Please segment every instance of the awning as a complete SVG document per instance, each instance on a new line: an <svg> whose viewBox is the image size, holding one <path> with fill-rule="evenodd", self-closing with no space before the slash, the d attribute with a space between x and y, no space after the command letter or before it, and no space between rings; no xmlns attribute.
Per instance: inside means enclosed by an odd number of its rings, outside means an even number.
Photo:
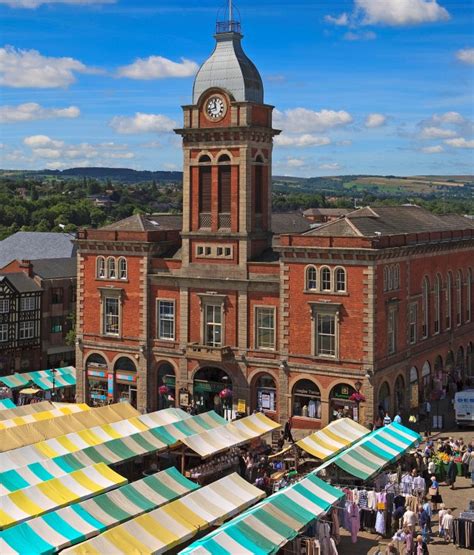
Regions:
<svg viewBox="0 0 474 555"><path fill-rule="evenodd" d="M316 470L318 474L325 468L333 463L348 473L361 479L366 480L378 473L387 465L396 460L416 443L422 440L419 434L400 424L393 423L374 431L347 449L327 461Z"/></svg>
<svg viewBox="0 0 474 555"><path fill-rule="evenodd" d="M199 532L221 521L232 517L264 497L265 493L251 485L236 474L232 474L149 513L140 516L130 521L113 528L90 540L62 552L63 554L90 555L116 554L121 553L128 555L132 553L147 554L161 554L192 538Z"/></svg>
<svg viewBox="0 0 474 555"><path fill-rule="evenodd" d="M0 510L0 530L4 529L47 512L107 491L120 485L124 485L127 480L101 462L96 465L79 470L65 476L58 478L6 495L2 496Z"/></svg>
<svg viewBox="0 0 474 555"><path fill-rule="evenodd" d="M32 382L31 381L28 374L22 374L16 373L9 376L0 377L0 382L1 382L8 387L12 389L21 387L25 387Z"/></svg>
<svg viewBox="0 0 474 555"><path fill-rule="evenodd" d="M12 389L21 387L25 387L29 384L33 383L42 390L49 390L53 389L53 373L51 369L46 370L34 371L26 373L15 373L9 376L0 377L0 381L8 387ZM67 367L59 368L55 369L54 376L54 383L55 389L76 385L76 371L75 367L69 366Z"/></svg>
<svg viewBox="0 0 474 555"><path fill-rule="evenodd" d="M16 406L11 399L1 399L0 402L0 411L6 409L12 409L16 407Z"/></svg>
<svg viewBox="0 0 474 555"><path fill-rule="evenodd" d="M148 428L135 417L141 414L128 403L117 403L115 404L91 409L87 411L82 411L67 415L59 416L53 419L26 424L20 428L15 428L0 429L0 452L14 450L43 441L49 441L56 437L59 442L62 436L83 430L87 431L92 427L102 427L107 424L113 425L107 439L121 436L119 421L131 422L135 427L130 433ZM106 433L109 428L105 428Z"/></svg>
<svg viewBox="0 0 474 555"><path fill-rule="evenodd" d="M139 416L139 419L146 425L150 428L152 428L169 424L183 420L191 417L191 415L185 411L179 408L174 408L170 408L164 409L151 413L146 414Z"/></svg>
<svg viewBox="0 0 474 555"><path fill-rule="evenodd" d="M111 527L164 505L201 487L183 476L174 468L166 470L82 502L69 506L9 528L0 535L0 554L5 555L24 555L31 552L31 546L34 545L34 555L48 555L69 546L74 545L105 531Z"/></svg>
<svg viewBox="0 0 474 555"><path fill-rule="evenodd" d="M155 429L163 440L170 446L171 446L187 437L215 429L228 423L226 420L213 411L209 411L209 412L194 416L175 423L165 425Z"/></svg>
<svg viewBox="0 0 474 555"><path fill-rule="evenodd" d="M345 448L351 445L371 432L368 429L349 418L342 418L332 422L324 428L295 443L299 447L315 457L324 461L329 457L333 456Z"/></svg>
<svg viewBox="0 0 474 555"><path fill-rule="evenodd" d="M40 401L40 402L28 404L28 405L19 406L10 409L0 410L0 421L2 421L17 417L18 416L22 416L33 413L46 411L55 408L54 404L49 401Z"/></svg>
<svg viewBox="0 0 474 555"><path fill-rule="evenodd" d="M40 421L49 420L53 418L87 410L91 408L86 404L70 404L68 405L46 411L33 413L29 415L20 416L7 420L0 421L0 429L11 428Z"/></svg>
<svg viewBox="0 0 474 555"><path fill-rule="evenodd" d="M282 426L261 413L256 413L252 415L225 425L210 431L205 432L182 439L183 443L202 457L207 457L225 450L252 440L281 427Z"/></svg>
<svg viewBox="0 0 474 555"><path fill-rule="evenodd" d="M324 513L344 495L342 491L329 485L315 475L311 474L299 482L275 493L257 505L191 545L179 553L198 555L213 554L226 555L230 554L249 555L264 555L276 553L285 544L298 535L301 530L313 520Z"/></svg>

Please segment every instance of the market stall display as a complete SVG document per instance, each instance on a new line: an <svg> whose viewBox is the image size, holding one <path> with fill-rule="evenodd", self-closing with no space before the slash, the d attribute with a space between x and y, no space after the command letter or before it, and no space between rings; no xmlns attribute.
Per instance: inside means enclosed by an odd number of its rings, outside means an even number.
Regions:
<svg viewBox="0 0 474 555"><path fill-rule="evenodd" d="M295 537L306 526L328 510L340 499L344 496L343 492L329 485L312 473L299 482L279 491L203 538L195 542L179 553L198 555L212 554L229 555L237 553L241 555L263 555L276 553L282 546Z"/></svg>
<svg viewBox="0 0 474 555"><path fill-rule="evenodd" d="M34 544L35 555L48 555L66 547L74 545L105 531L114 526L157 508L199 488L197 484L183 477L174 467L87 500L58 510L7 529L0 535L0 554L5 555L22 555L29 552Z"/></svg>
<svg viewBox="0 0 474 555"><path fill-rule="evenodd" d="M107 553L122 554L138 553L142 555L163 553L194 537L198 532L204 530L214 524L232 517L264 497L265 493L251 485L236 474L232 474L149 513L142 515L81 544L63 551L63 555L95 555Z"/></svg>
<svg viewBox="0 0 474 555"><path fill-rule="evenodd" d="M50 511L107 491L124 484L128 481L119 474L109 468L103 463L82 469L62 477L53 479L34 486L2 496L0 514L0 530L4 529Z"/></svg>

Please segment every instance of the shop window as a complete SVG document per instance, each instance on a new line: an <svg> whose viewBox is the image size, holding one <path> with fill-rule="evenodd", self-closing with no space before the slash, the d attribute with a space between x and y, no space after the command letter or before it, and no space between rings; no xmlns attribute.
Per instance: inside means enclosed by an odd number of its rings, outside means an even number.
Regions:
<svg viewBox="0 0 474 555"><path fill-rule="evenodd" d="M164 340L174 340L175 336L175 302L172 300L158 300L158 338Z"/></svg>
<svg viewBox="0 0 474 555"><path fill-rule="evenodd" d="M121 257L118 262L119 266L119 279L123 280L127 280L128 275L127 272L127 261L125 258Z"/></svg>
<svg viewBox="0 0 474 555"><path fill-rule="evenodd" d="M317 313L317 326L316 331L317 335L316 339L317 353L320 356L336 357L336 314L327 314Z"/></svg>
<svg viewBox="0 0 474 555"><path fill-rule="evenodd" d="M321 269L321 290L324 291L331 291L332 287L331 278L331 272L329 268L325 267Z"/></svg>
<svg viewBox="0 0 474 555"><path fill-rule="evenodd" d="M63 329L63 321L62 317L52 317L51 320L51 325L50 332L53 333L62 333Z"/></svg>
<svg viewBox="0 0 474 555"><path fill-rule="evenodd" d="M53 288L51 291L51 299L52 304L63 304L64 296L64 289L62 288Z"/></svg>
<svg viewBox="0 0 474 555"><path fill-rule="evenodd" d="M0 324L0 342L6 342L8 339L8 324Z"/></svg>
<svg viewBox="0 0 474 555"><path fill-rule="evenodd" d="M257 307L256 310L256 349L268 349L272 350L275 349L275 308Z"/></svg>
<svg viewBox="0 0 474 555"><path fill-rule="evenodd" d="M22 297L20 301L20 310L23 311L31 311L35 309L36 301L35 303L36 299L35 297Z"/></svg>
<svg viewBox="0 0 474 555"><path fill-rule="evenodd" d="M345 292L346 290L346 273L345 269L341 268L337 268L335 274L336 291L339 292Z"/></svg>
<svg viewBox="0 0 474 555"><path fill-rule="evenodd" d="M293 416L300 416L309 418L320 419L321 417L321 394L318 386L309 380L299 380L294 386L292 392L292 412Z"/></svg>
<svg viewBox="0 0 474 555"><path fill-rule="evenodd" d="M317 290L317 269L313 266L309 266L306 270L306 289L309 291L313 291Z"/></svg>
<svg viewBox="0 0 474 555"><path fill-rule="evenodd" d="M118 336L120 328L120 300L116 297L105 297L104 302L104 320L103 324L104 334L109 335Z"/></svg>
<svg viewBox="0 0 474 555"><path fill-rule="evenodd" d="M115 258L111 257L110 256L107 260L107 268L108 278L111 279L116 279L117 275L116 270L116 262Z"/></svg>
<svg viewBox="0 0 474 555"><path fill-rule="evenodd" d="M35 334L34 335L35 327L34 322L30 321L26 321L24 322L20 322L19 327L19 338L20 340L24 340L33 338Z"/></svg>
<svg viewBox="0 0 474 555"><path fill-rule="evenodd" d="M169 363L166 362L160 365L158 371L158 409L163 409L175 405L176 393L176 380L174 367Z"/></svg>
<svg viewBox="0 0 474 555"><path fill-rule="evenodd" d="M356 402L351 400L351 396L356 392L355 388L348 384L344 383L335 385L332 389L329 396L329 418L332 420L343 417L347 417L352 418L357 421L359 420L359 416L358 411L355 411L356 406Z"/></svg>
<svg viewBox="0 0 474 555"><path fill-rule="evenodd" d="M276 388L275 381L269 374L262 374L257 379L255 384L257 404L257 410L265 412L267 411L276 412Z"/></svg>
<svg viewBox="0 0 474 555"><path fill-rule="evenodd" d="M97 278L102 279L106 278L106 269L105 258L103 257L97 257L96 264L96 274Z"/></svg>
<svg viewBox="0 0 474 555"><path fill-rule="evenodd" d="M205 344L212 347L218 347L222 346L222 305L207 304L204 311L205 319L204 325L205 331Z"/></svg>

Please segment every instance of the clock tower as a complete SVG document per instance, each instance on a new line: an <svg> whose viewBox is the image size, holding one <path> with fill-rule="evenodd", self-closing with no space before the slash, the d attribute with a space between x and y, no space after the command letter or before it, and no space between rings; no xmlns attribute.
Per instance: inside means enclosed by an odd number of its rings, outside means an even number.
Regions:
<svg viewBox="0 0 474 555"><path fill-rule="evenodd" d="M202 274L203 265L213 265L217 274L226 273L225 266L234 276L246 274L248 261L256 258L271 245L271 168L273 137L280 132L272 128L272 106L265 104L262 80L256 67L243 51L240 22L232 18L232 9L229 9L229 20L217 23L215 49L196 75L193 91L193 103L184 107L184 127L175 131L183 138L184 164L183 189L182 268L187 275Z"/></svg>

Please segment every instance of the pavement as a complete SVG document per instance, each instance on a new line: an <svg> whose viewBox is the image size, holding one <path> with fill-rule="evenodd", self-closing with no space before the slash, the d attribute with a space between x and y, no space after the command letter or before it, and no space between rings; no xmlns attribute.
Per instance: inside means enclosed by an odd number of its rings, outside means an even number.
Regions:
<svg viewBox="0 0 474 555"><path fill-rule="evenodd" d="M372 555L376 552L378 547L382 547L381 551L385 554L385 547L392 540L388 539L384 539L377 535L364 532L358 533L358 540L356 544L352 543L348 532L341 528L341 543L337 546L339 555ZM455 489L452 490L442 482L440 485L440 493L447 508L451 508L455 516L466 509L470 500L474 499L474 488L471 487L471 480L463 477L458 477L455 484ZM442 539L437 537L438 527L438 519L436 514L433 519L433 528L434 538L428 545L430 555L473 554L472 550L459 548L452 544L448 544ZM432 435L430 439L446 439L449 437L462 438L466 444L474 440L474 428L461 431L457 430L447 431ZM406 552L402 548L401 555Z"/></svg>

